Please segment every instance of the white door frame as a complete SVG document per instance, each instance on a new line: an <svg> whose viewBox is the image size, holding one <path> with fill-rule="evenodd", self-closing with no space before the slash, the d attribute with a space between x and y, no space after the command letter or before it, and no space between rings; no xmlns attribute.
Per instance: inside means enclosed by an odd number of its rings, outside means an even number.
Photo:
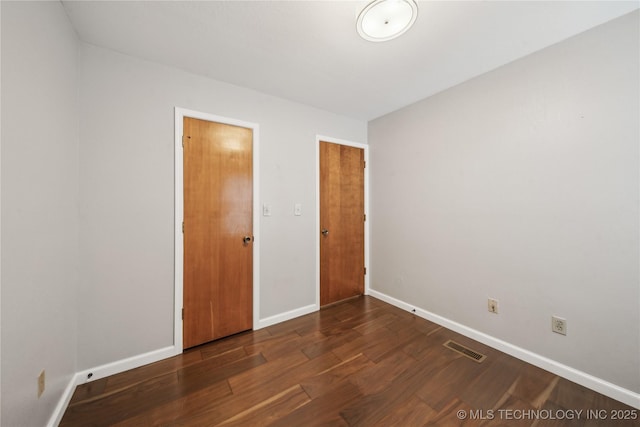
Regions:
<svg viewBox="0 0 640 427"><path fill-rule="evenodd" d="M253 146L252 150L253 162L253 229L254 241L252 246L253 250L253 329L258 329L260 295L259 290L260 243L259 230L259 124L239 120L176 107L175 112L175 162L174 169L175 197L174 202L175 210L174 249L175 257L174 280L174 341L175 355L183 352L183 323L182 319L183 295L184 243L182 229L182 224L184 216L183 171L183 150L182 141L184 116L203 120L249 128L253 130Z"/></svg>
<svg viewBox="0 0 640 427"><path fill-rule="evenodd" d="M335 138L320 135L316 135L316 225L315 229L316 249L316 308L320 309L320 178L320 143L321 141L364 149L364 158L366 166L364 172L364 207L366 218L364 226L364 248L365 266L367 270L364 283L364 294L369 295L369 279L370 275L369 262L369 226L370 222L369 207L369 172L370 168L369 161L369 145Z"/></svg>

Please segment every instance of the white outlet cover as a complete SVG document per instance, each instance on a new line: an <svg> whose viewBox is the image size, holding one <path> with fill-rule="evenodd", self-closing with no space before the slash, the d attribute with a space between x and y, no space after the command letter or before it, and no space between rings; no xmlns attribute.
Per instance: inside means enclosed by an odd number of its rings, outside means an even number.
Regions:
<svg viewBox="0 0 640 427"><path fill-rule="evenodd" d="M263 204L263 216L271 216L271 205L267 204Z"/></svg>
<svg viewBox="0 0 640 427"><path fill-rule="evenodd" d="M487 308L489 312L494 314L498 314L499 310L499 301L495 299L491 298L489 298L487 304Z"/></svg>
<svg viewBox="0 0 640 427"><path fill-rule="evenodd" d="M567 323L566 319L556 316L552 316L552 319L551 328L553 332L563 335L567 335Z"/></svg>

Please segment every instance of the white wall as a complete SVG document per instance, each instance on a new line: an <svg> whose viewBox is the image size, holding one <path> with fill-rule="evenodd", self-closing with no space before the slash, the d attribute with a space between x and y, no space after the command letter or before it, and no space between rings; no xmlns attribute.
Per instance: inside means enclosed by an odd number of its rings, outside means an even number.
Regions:
<svg viewBox="0 0 640 427"><path fill-rule="evenodd" d="M136 59L89 45L82 45L80 58L80 141L80 250L79 369L86 369L168 346L173 345L174 195L174 106L260 124L260 200L272 205L272 217L261 217L260 232L260 319L315 304L315 137L319 134L360 142L366 142L366 123ZM293 217L294 203L302 203L303 216Z"/></svg>
<svg viewBox="0 0 640 427"><path fill-rule="evenodd" d="M2 330L2 301L1 297L2 293L2 256L1 251L2 245L0 244L0 427L2 424L2 393L1 389L2 381ZM0 101L0 242L2 241L2 229L1 225L2 221L2 199L1 195L2 181L1 167L2 161L1 152L2 116L1 99ZM2 7L0 7L0 51L1 53L2 37ZM2 56L0 53L0 83L2 80ZM0 88L0 95L1 93L1 86Z"/></svg>
<svg viewBox="0 0 640 427"><path fill-rule="evenodd" d="M3 1L0 6L2 10L2 134L2 161L1 165L2 203L1 279L2 285L2 385L2 426L44 426L76 369L76 298L78 278L78 161L77 40L60 2L32 3L16 3ZM42 369L46 369L46 389L41 398L37 400L37 377Z"/></svg>
<svg viewBox="0 0 640 427"><path fill-rule="evenodd" d="M43 425L75 372L173 344L173 106L179 106L260 124L261 203L271 203L273 216L261 219L261 319L315 303L315 134L366 143L365 123L82 44L78 79L77 40L59 3L2 3L2 102L1 215L2 425ZM638 12L634 13L371 123L372 203L372 288L637 392L640 388L639 239ZM569 318L569 336L563 337L548 332L551 313ZM47 372L47 391L36 401L36 377L43 367ZM501 313L497 316L486 313L486 297L500 298ZM303 203L303 217L293 217L293 203Z"/></svg>
<svg viewBox="0 0 640 427"><path fill-rule="evenodd" d="M639 12L635 12L369 123L369 139L372 170L372 236L371 287L375 290L633 391L640 392L639 169ZM567 337L550 332L551 314L568 318ZM487 312L487 297L500 299L500 315Z"/></svg>
<svg viewBox="0 0 640 427"><path fill-rule="evenodd" d="M0 427L2 424L2 390L1 392L2 384L2 342L2 301L1 297L2 293L2 255L1 251L2 245L0 244ZM2 196L1 198L2 190L2 175L1 170L2 158L1 154L2 150L1 148L2 120L2 109L1 107L2 103L0 99L0 242L2 241ZM0 7L0 51L1 53L2 37L2 7ZM0 83L2 80L2 56L0 53ZM2 90L0 86L0 95Z"/></svg>

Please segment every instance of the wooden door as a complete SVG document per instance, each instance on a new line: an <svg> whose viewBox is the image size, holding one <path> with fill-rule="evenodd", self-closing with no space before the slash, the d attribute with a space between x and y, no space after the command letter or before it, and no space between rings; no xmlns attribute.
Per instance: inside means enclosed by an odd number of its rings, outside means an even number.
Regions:
<svg viewBox="0 0 640 427"><path fill-rule="evenodd" d="M364 293L364 278L365 272L364 249L364 149L321 141L320 146L320 286L320 304L325 305Z"/></svg>
<svg viewBox="0 0 640 427"><path fill-rule="evenodd" d="M253 314L253 249L252 238L253 158L252 153L253 133L252 129L184 117L184 255L183 300L183 347L187 348L252 328Z"/></svg>

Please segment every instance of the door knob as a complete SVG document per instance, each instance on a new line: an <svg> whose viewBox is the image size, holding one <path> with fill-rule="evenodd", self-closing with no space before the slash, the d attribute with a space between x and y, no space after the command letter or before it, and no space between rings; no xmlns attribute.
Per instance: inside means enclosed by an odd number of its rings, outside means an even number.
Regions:
<svg viewBox="0 0 640 427"><path fill-rule="evenodd" d="M252 236L246 236L244 237L243 238L243 242L244 246L247 246L252 240Z"/></svg>
<svg viewBox="0 0 640 427"><path fill-rule="evenodd" d="M328 236L329 232L329 230L325 229L321 229L323 230L321 232L323 236Z"/></svg>

